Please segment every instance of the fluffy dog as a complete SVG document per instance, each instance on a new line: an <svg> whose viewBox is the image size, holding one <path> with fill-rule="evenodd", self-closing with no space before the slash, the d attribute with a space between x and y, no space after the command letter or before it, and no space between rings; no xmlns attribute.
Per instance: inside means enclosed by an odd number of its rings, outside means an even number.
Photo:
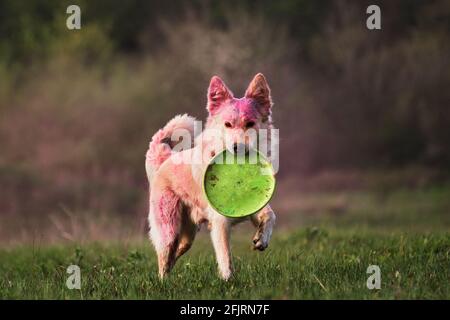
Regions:
<svg viewBox="0 0 450 320"><path fill-rule="evenodd" d="M228 218L216 212L208 203L202 190L202 181L203 173L211 159L226 145L231 145L235 152L242 145L247 148L257 145L256 139L245 135L246 131L264 129L269 131L273 128L271 119L272 101L269 87L264 76L258 73L250 83L243 98L234 98L233 94L218 76L212 77L207 94L207 109L209 114L204 131L194 138L195 119L187 115L178 115L170 121L152 137L146 157L145 165L150 187L149 212L150 236L157 254L160 278L164 278L175 264L176 260L190 248L197 232L202 224L206 223L210 231L218 265L220 276L227 281L231 277L233 270L229 240L231 225L249 218ZM257 229L253 239L254 248L261 251L267 248L275 222L275 215L269 204L259 212L249 217ZM192 146L186 150L176 151L178 132L187 132L192 141ZM212 137L204 133L213 128L219 135ZM200 159L200 161L181 161L185 159Z"/></svg>

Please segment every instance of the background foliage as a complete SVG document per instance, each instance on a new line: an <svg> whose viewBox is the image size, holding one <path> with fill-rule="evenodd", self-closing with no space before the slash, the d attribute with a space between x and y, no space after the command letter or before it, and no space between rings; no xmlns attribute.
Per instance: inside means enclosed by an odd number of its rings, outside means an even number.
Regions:
<svg viewBox="0 0 450 320"><path fill-rule="evenodd" d="M447 182L450 157L450 2L443 0L417 1L377 1L382 10L382 31L368 31L365 26L367 1L307 0L261 1L155 1L133 0L60 1L54 0L10 1L0 0L0 193L1 239L11 239L18 235L12 224L35 227L52 225L68 237L75 232L68 232L63 225L68 220L96 216L98 220L111 222L115 216L140 217L137 228L144 231L147 187L143 164L146 148L153 133L175 114L188 112L201 119L205 118L206 90L211 75L219 74L237 95L242 95L252 75L263 71L271 85L275 102L274 118L281 135L281 153L279 201L285 203L290 191L374 187L382 191L392 184L415 186ZM69 32L65 25L67 5L76 3L82 8L82 30Z"/></svg>

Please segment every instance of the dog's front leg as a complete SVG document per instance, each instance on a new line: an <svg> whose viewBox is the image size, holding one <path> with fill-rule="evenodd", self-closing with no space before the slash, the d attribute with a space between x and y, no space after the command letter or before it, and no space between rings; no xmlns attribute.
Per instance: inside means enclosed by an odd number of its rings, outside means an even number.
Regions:
<svg viewBox="0 0 450 320"><path fill-rule="evenodd" d="M221 276L224 280L228 280L232 274L232 260L229 241L231 225L229 219L218 214L211 222L211 237L215 252L219 270Z"/></svg>
<svg viewBox="0 0 450 320"><path fill-rule="evenodd" d="M265 250L268 246L271 236L274 225L275 225L276 217L269 204L259 212L251 217L252 223L258 228L253 238L254 249L260 250L261 251Z"/></svg>

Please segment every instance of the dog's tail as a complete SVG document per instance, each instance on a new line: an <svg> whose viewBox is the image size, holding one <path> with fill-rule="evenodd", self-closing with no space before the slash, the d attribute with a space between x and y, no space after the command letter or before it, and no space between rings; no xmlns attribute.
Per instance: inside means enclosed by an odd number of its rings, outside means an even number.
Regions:
<svg viewBox="0 0 450 320"><path fill-rule="evenodd" d="M176 130L180 130L181 135L186 134L181 130L186 130L189 132L191 139L191 147L193 146L194 136L194 126L195 118L185 114L181 115L177 115L167 123L164 127L154 134L150 143L149 144L149 148L146 154L146 159L145 166L149 182L151 182L154 174L164 161L170 157L174 151L172 149L177 142L178 141L172 141L172 136Z"/></svg>

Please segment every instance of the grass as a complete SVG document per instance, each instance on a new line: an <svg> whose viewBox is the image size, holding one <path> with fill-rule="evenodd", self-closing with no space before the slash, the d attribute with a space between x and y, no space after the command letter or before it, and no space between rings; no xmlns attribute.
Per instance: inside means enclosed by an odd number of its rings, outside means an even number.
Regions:
<svg viewBox="0 0 450 320"><path fill-rule="evenodd" d="M288 204L296 209L282 218L284 223L288 225L314 226L321 225L332 226L340 228L355 228L373 231L389 231L423 233L427 232L450 231L450 185L443 185L423 188L396 188L367 191L316 192L304 193L296 197L296 202Z"/></svg>
<svg viewBox="0 0 450 320"><path fill-rule="evenodd" d="M341 231L318 228L308 228L303 231L277 235L268 251L261 253L250 250L250 239L237 239L233 241L234 261L237 272L234 278L228 282L221 281L217 276L215 261L208 241L203 234L193 250L179 261L169 278L161 283L157 276L157 267L154 255L148 244L122 245L106 245L92 244L79 247L73 245L36 248L24 247L0 251L0 298L50 299L260 299L327 299L332 298L355 299L448 299L450 295L450 237L449 233L416 235L392 234L361 234L356 230ZM81 267L81 290L68 290L65 284L67 277L66 268L73 263ZM370 290L366 288L367 266L376 264L381 268L381 290Z"/></svg>
<svg viewBox="0 0 450 320"><path fill-rule="evenodd" d="M334 299L450 299L450 187L443 186L424 189L398 189L383 193L353 192L302 194L301 201L291 214L281 215L269 248L262 253L251 250L252 228L243 224L233 230L232 241L233 256L236 272L234 278L227 282L220 280L217 273L213 250L206 231L200 233L191 250L179 260L170 276L163 282L158 279L155 255L148 241L84 242L54 245L17 245L0 249L0 298L53 299ZM66 287L67 267L73 263L81 267L81 290L70 290ZM369 265L378 265L381 270L381 290L369 290L366 286Z"/></svg>

